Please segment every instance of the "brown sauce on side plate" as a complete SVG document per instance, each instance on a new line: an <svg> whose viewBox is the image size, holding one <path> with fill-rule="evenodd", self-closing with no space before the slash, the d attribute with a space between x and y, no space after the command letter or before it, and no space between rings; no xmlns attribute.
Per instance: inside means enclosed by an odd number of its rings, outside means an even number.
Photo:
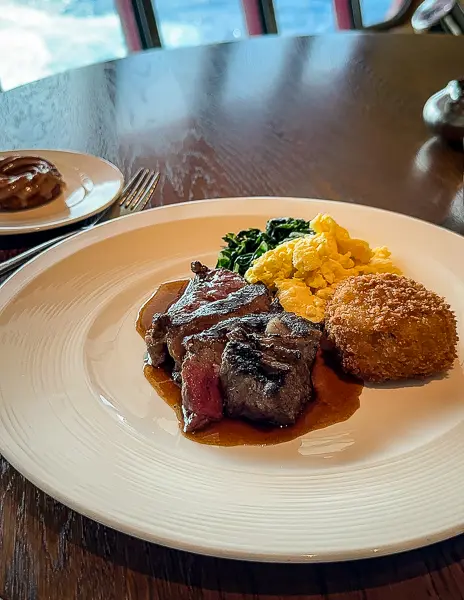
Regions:
<svg viewBox="0 0 464 600"><path fill-rule="evenodd" d="M340 369L332 363L330 355L319 349L313 368L312 379L316 398L309 403L294 425L285 427L265 426L243 420L226 418L194 433L183 433L183 420L181 406L181 392L179 386L172 380L169 372L163 368L155 368L148 364L144 365L144 375L163 400L175 410L182 433L187 438L203 444L222 446L253 445L273 445L293 440L311 431L324 428L346 420L353 415L360 405L359 399L364 385L360 380L342 373ZM136 326L138 331L143 337L151 322L153 314L164 311L181 296L188 282L186 279L162 284L140 310Z"/></svg>

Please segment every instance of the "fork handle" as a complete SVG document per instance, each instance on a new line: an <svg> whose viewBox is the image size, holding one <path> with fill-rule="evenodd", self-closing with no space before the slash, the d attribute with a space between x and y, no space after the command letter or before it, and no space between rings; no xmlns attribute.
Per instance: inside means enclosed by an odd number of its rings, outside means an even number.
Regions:
<svg viewBox="0 0 464 600"><path fill-rule="evenodd" d="M23 252L14 257L5 261L0 264L0 276L6 275L11 271L17 268L32 258L46 249L76 234L76 232L70 232L46 241L41 244Z"/></svg>

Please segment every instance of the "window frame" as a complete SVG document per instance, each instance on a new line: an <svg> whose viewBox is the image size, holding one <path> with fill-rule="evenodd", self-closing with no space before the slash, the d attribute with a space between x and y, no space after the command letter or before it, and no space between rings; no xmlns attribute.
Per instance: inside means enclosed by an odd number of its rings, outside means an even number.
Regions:
<svg viewBox="0 0 464 600"><path fill-rule="evenodd" d="M162 47L154 4L154 0L115 0L117 5L129 49L133 50L154 48ZM337 24L340 29L345 29L369 31L385 31L402 24L409 13L414 0L403 0L401 6L395 16L384 22L369 26L364 26L362 20L362 13L361 0L332 0ZM277 22L273 0L238 0L242 5L248 36L278 34Z"/></svg>

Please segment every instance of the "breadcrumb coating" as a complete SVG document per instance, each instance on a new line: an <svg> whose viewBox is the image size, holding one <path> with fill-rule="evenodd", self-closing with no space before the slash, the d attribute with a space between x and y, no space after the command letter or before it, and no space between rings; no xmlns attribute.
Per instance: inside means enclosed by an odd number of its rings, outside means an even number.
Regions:
<svg viewBox="0 0 464 600"><path fill-rule="evenodd" d="M328 339L335 347L345 371L368 381L376 382L412 378L425 378L447 370L451 367L456 357L457 336L455 316L444 299L408 277L385 273L350 277L339 284L327 305L325 326Z"/></svg>

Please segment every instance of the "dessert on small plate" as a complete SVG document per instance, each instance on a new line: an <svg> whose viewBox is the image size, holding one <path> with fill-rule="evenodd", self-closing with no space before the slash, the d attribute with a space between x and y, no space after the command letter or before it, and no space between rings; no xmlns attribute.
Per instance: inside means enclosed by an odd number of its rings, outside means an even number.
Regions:
<svg viewBox="0 0 464 600"><path fill-rule="evenodd" d="M117 167L102 158L73 152L52 150L16 150L9 152L0 152L0 235L23 234L51 229L71 224L86 219L110 206L120 193L123 183L123 176Z"/></svg>
<svg viewBox="0 0 464 600"><path fill-rule="evenodd" d="M65 188L65 183L61 174L53 163L37 156L22 156L18 154L0 156L0 211L18 211L37 207L47 203L62 194Z"/></svg>

